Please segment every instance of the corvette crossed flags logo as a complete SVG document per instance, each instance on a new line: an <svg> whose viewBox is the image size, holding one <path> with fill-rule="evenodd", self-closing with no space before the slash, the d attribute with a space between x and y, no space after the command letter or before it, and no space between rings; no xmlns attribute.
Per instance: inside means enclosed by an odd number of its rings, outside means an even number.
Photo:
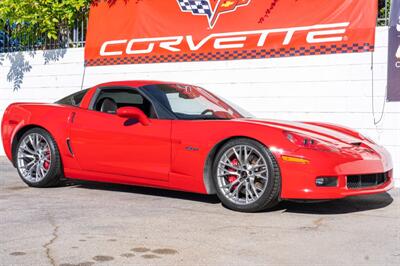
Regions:
<svg viewBox="0 0 400 266"><path fill-rule="evenodd" d="M208 22L211 29L214 27L220 15L222 14L236 11L240 7L247 6L252 0L177 0L182 12L190 12L195 15L207 16Z"/></svg>

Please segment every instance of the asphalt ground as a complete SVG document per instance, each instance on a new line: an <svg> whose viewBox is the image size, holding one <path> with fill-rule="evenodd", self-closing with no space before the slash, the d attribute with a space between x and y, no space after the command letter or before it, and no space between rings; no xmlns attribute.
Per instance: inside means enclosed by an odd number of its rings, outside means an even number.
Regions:
<svg viewBox="0 0 400 266"><path fill-rule="evenodd" d="M57 188L42 189L28 188L19 178L16 171L3 156L0 160L0 265L213 265L400 265L400 190L394 190L380 195L355 197L334 201L315 203L283 202L273 211L251 214L234 212L224 208L216 197L188 193L118 185L87 183L76 183Z"/></svg>

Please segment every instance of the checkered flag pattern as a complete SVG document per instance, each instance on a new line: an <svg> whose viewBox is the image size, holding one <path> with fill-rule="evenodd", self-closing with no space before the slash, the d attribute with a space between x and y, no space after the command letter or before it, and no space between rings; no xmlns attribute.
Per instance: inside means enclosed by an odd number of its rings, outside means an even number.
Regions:
<svg viewBox="0 0 400 266"><path fill-rule="evenodd" d="M211 7L208 1L204 0L178 0L180 6L182 11L187 12L191 12L196 15L206 15L210 18L212 16L212 12Z"/></svg>
<svg viewBox="0 0 400 266"><path fill-rule="evenodd" d="M225 60L261 59L268 58L273 58L299 56L334 54L347 53L353 53L370 52L374 50L374 45L367 43L355 43L353 44L345 44L337 45L335 44L327 46L315 46L294 48L264 49L258 50L226 51L222 51L202 53L175 54L161 55L150 55L133 57L113 58L102 58L86 61L84 65L88 66L120 65L127 64L142 64L159 63L182 62L216 61Z"/></svg>

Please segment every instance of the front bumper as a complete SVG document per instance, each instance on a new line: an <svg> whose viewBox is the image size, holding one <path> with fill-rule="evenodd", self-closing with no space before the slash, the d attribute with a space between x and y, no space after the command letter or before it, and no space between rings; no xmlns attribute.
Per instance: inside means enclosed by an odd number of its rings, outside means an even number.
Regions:
<svg viewBox="0 0 400 266"><path fill-rule="evenodd" d="M368 149L369 152L363 152L360 148L339 153L320 152L311 150L305 150L301 151L302 157L307 159L311 162L308 164L298 164L284 161L276 154L281 171L282 181L281 199L337 199L351 196L383 193L393 188L394 184L392 160L390 154L382 147L376 145ZM349 188L347 185L347 176L356 175L379 174L377 173L387 173L387 179L383 183L360 188ZM317 177L336 177L338 181L336 186L332 187L323 187L315 185Z"/></svg>

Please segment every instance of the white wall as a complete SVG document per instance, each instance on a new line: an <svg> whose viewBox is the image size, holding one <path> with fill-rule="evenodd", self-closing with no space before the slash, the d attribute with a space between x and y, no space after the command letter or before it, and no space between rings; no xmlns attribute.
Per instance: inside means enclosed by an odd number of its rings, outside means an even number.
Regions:
<svg viewBox="0 0 400 266"><path fill-rule="evenodd" d="M150 79L185 82L199 85L235 102L259 117L268 118L294 120L323 121L337 123L354 128L371 137L386 147L392 154L396 168L400 168L400 103L384 103L386 84L387 60L387 28L377 28L376 43L376 50L373 55L373 72L371 68L372 57L371 53L330 55L289 58L211 62L173 63L87 68L84 87L108 81L119 80ZM28 53L12 54L8 58L0 59L4 65L0 67L0 117L9 102L22 101L37 101L52 102L81 88L83 65L83 49L70 49L66 51L37 52L34 56ZM6 80L10 69L10 58L22 62L26 60L32 68L24 74L20 88L13 92L13 83ZM378 120L385 105L382 121L375 126L371 103L375 105L375 119ZM400 169L394 173L400 186ZM20 64L19 69L29 68L28 64ZM45 64L45 58L54 58ZM0 148L0 154L4 153Z"/></svg>

